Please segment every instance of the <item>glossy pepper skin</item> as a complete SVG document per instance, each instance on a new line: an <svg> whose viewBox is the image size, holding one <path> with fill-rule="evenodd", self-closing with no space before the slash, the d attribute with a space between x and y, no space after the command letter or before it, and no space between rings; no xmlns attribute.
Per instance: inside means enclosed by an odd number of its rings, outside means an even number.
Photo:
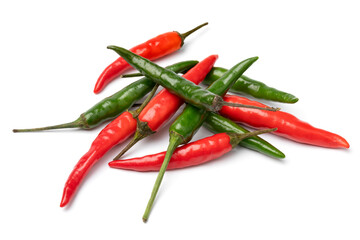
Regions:
<svg viewBox="0 0 360 240"><path fill-rule="evenodd" d="M252 96L256 98L286 103L296 103L299 99L293 95L289 93L284 92L268 86L262 82L254 80L244 75L242 75L235 83L229 91L237 93L244 93ZM219 67L214 67L209 73L203 82L204 84L209 85L215 81L223 75L227 70L227 69Z"/></svg>
<svg viewBox="0 0 360 240"><path fill-rule="evenodd" d="M169 170L185 168L202 164L218 158L230 151L244 139L255 134L264 133L262 132L251 132L244 134L220 133L200 140L189 143L180 147L175 150L168 165ZM157 171L160 169L165 157L166 152L163 152L155 154L149 155L143 157L121 160L111 161L108 165L113 168L131 170L144 172L149 171ZM267 130L264 132L272 131L272 130Z"/></svg>
<svg viewBox="0 0 360 240"><path fill-rule="evenodd" d="M221 107L228 103L223 101L222 97L207 90L193 83L178 75L173 72L163 68L148 60L125 49L120 47L114 46L108 46L108 48L115 51L142 74L165 88L170 92L178 96L188 103L202 109L215 112L219 111ZM275 110L270 108L266 108L269 110ZM248 107L243 105L240 107Z"/></svg>
<svg viewBox="0 0 360 240"><path fill-rule="evenodd" d="M152 90L155 84L153 81L145 77L130 84L124 88L112 95L104 99L97 103L87 111L81 114L79 118L72 122L47 127L28 129L14 129L13 132L29 132L65 128L72 128L91 129L96 127L108 120L116 118L120 114L132 106L135 102L139 100ZM185 61L174 64L167 67L170 70L178 73L186 71L195 66L199 62L191 60L192 61Z"/></svg>
<svg viewBox="0 0 360 240"><path fill-rule="evenodd" d="M230 133L241 134L248 133L249 131L235 123L229 119L214 113L208 113L208 115L204 122L203 126L215 133ZM276 158L281 158L279 159L285 158L285 154L275 147L260 137L258 136L253 136L245 139L239 142L239 146L240 146L259 152L271 157Z"/></svg>
<svg viewBox="0 0 360 240"><path fill-rule="evenodd" d="M73 170L64 186L63 194L60 206L63 207L67 205L73 197L77 189L88 172L95 163L99 160L113 147L125 140L135 132L137 123L130 112L126 111L106 126L99 134L92 144L89 150L79 161ZM202 73L195 70L193 70L183 76L191 78L195 81L199 82L206 76L207 72ZM196 69L206 69L210 70L213 62L204 61L206 62L201 62L194 67ZM205 68L204 64L209 66Z"/></svg>
<svg viewBox="0 0 360 240"><path fill-rule="evenodd" d="M149 200L143 216L143 222L147 221L153 204L162 181L164 175L172 155L176 148L180 145L190 141L192 137L200 127L207 116L207 111L188 104L183 111L169 128L169 144L163 162L156 180ZM221 96L225 94L228 90L243 73L258 59L258 57L254 57L245 60L237 64L233 67L219 79L208 87L208 92L218 94Z"/></svg>
<svg viewBox="0 0 360 240"><path fill-rule="evenodd" d="M175 31L171 32L164 33L130 49L130 51L142 56L148 59L153 60L157 59L164 56L176 51L176 50L180 49L184 42L184 39L193 32L208 24L205 23L183 34L181 34ZM131 67L123 58L119 57L102 72L97 81L94 89L94 93L99 93L106 85L117 77L121 75L123 72Z"/></svg>
<svg viewBox="0 0 360 240"><path fill-rule="evenodd" d="M220 114L236 122L240 122L255 128L275 128L279 129L273 133L298 142L299 142L322 147L333 148L349 148L349 143L342 137L336 134L314 127L290 114L282 111L274 112L265 111L254 109L247 109L228 107L226 106L221 109ZM266 106L264 104L241 97L232 95L226 95L224 98L225 101L254 105L255 106Z"/></svg>
<svg viewBox="0 0 360 240"><path fill-rule="evenodd" d="M135 144L142 139L154 133L175 114L178 109L183 103L182 99L165 89L163 89L147 104L138 116L137 121L137 129L135 134L133 138L129 143L114 159L118 159ZM205 78L206 74L210 71L218 57L217 55L210 55L193 68L186 73L183 77L192 82L198 84Z"/></svg>

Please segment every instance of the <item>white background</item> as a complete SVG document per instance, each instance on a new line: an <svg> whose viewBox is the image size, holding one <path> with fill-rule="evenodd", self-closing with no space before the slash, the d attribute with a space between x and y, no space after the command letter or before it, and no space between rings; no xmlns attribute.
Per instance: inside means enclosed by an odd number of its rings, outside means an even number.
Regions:
<svg viewBox="0 0 360 240"><path fill-rule="evenodd" d="M0 25L1 123L0 212L0 239L202 239L210 237L228 239L359 239L360 210L359 137L358 122L360 47L359 23L360 19L358 1L209 1L101 1L101 5L86 1L62 1L58 3L47 1L2 1L0 5ZM351 146L348 150L327 149L296 143L270 134L262 136L282 150L288 156L283 160L276 160L246 149L238 148L220 159L202 166L175 171L167 172L148 223L144 224L141 219L157 173L141 173L111 169L106 165L125 143L113 149L93 168L70 206L64 209L59 207L63 186L74 165L86 151L103 126L90 131L76 130L63 130L39 133L15 134L10 131L14 128L38 127L71 121L101 99L112 94L134 80L128 79L113 81L100 95L94 95L92 91L98 76L107 65L117 58L117 54L105 48L111 44L129 48L162 33L174 30L184 32L206 21L210 24L188 38L180 51L157 62L163 66L179 61L191 59L201 60L211 54L220 54L216 65L228 68L246 58L256 56L261 57L247 72L248 76L300 97L299 103L292 105L265 102L291 113L315 126L340 134L348 140ZM165 150L168 139L167 126L157 134L143 141L131 150L125 157L140 156ZM199 139L212 134L203 127L193 139Z"/></svg>

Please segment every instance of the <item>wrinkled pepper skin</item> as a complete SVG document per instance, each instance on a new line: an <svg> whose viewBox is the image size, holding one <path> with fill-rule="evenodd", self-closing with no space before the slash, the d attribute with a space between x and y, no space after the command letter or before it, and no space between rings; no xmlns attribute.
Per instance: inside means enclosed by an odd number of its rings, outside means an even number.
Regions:
<svg viewBox="0 0 360 240"><path fill-rule="evenodd" d="M232 145L230 143L230 138L226 133L222 133L199 140L182 146L176 149L172 156L167 169L179 169L187 167L199 165L218 158L228 152L232 150ZM108 165L113 168L117 168L144 172L147 171L157 171L161 168L166 152L159 153L142 157L123 160L118 160L109 162Z"/></svg>
<svg viewBox="0 0 360 240"><path fill-rule="evenodd" d="M333 148L349 148L349 143L342 137L336 134L314 127L290 114L282 111L272 112L255 109L237 108L225 106L220 110L220 114L236 122L240 122L249 126L257 128L277 128L278 130L272 133L301 143L303 143L322 147ZM264 104L241 97L232 95L225 95L224 100L228 102L240 103L264 107Z"/></svg>
<svg viewBox="0 0 360 240"><path fill-rule="evenodd" d="M286 103L296 103L299 99L293 95L289 93L284 92L268 86L262 82L254 80L244 75L242 75L235 83L229 91L236 93L244 93L252 96L256 98ZM227 69L219 67L214 67L209 73L203 82L204 84L209 85L215 81L223 75L227 70Z"/></svg>
<svg viewBox="0 0 360 240"><path fill-rule="evenodd" d="M184 42L184 39L190 34L203 26L208 25L206 23L195 28L184 34L181 34L175 31L162 34L155 37L145 42L130 49L130 51L150 60L155 60L176 51L181 48ZM122 58L120 57L107 67L105 69L101 74L98 79L95 85L94 93L98 93L109 83L117 77L121 75L123 72L132 67Z"/></svg>
<svg viewBox="0 0 360 240"><path fill-rule="evenodd" d="M204 123L204 127L215 133L235 133L237 134L248 133L249 131L238 125L229 119L214 113L209 113ZM276 158L281 158L279 159L285 158L285 154L262 138L258 136L253 136L240 141L239 146L240 146L259 152L271 157Z"/></svg>

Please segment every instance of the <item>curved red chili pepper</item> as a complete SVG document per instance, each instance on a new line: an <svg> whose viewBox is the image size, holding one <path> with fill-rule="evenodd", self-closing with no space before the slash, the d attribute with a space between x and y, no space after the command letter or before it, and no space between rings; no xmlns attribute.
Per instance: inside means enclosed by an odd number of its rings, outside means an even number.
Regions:
<svg viewBox="0 0 360 240"><path fill-rule="evenodd" d="M184 39L190 34L203 26L208 25L205 23L183 34L176 32L168 32L160 35L130 49L130 51L150 60L154 60L169 54L181 48L183 44ZM97 81L94 89L94 93L99 93L106 85L117 77L121 75L123 72L132 67L121 57L119 57L102 72Z"/></svg>
<svg viewBox="0 0 360 240"><path fill-rule="evenodd" d="M69 176L64 188L60 207L66 206L70 201L91 167L108 152L111 148L124 141L136 131L137 121L133 118L132 114L127 111L120 115L105 127L99 134L93 142L89 150L78 162ZM217 59L217 55L212 55L199 63L182 76L190 80L198 83L202 81L211 69ZM170 99L164 102L155 98L151 100L153 109L148 107L146 111L155 113L156 115L158 111L164 112L168 111L168 114L159 114L162 116L171 116L175 113L177 109L174 109L174 104L170 103ZM161 125L162 123L158 122L158 118L153 118L157 123L155 124ZM162 92L162 97L167 95L163 89ZM169 119L163 118L163 122Z"/></svg>
<svg viewBox="0 0 360 240"><path fill-rule="evenodd" d="M232 146L230 143L230 137L225 133L221 133L193 142L189 143L180 147L176 149L172 156L167 169L174 169L183 168L191 166L198 165L210 161L219 157L232 150ZM109 167L138 171L157 171L161 168L166 152L166 151L159 153L142 157L123 160L115 160L108 163Z"/></svg>
<svg viewBox="0 0 360 240"><path fill-rule="evenodd" d="M60 207L63 207L68 204L71 199L74 195L77 189L88 172L95 163L104 156L107 151L108 151L114 146L120 143L125 140L129 137L135 132L136 128L136 121L133 117L129 112L125 112L107 125L99 134L93 142L90 148L86 154L81 158L75 166L73 170L66 181L61 202Z"/></svg>
<svg viewBox="0 0 360 240"><path fill-rule="evenodd" d="M186 144L180 147L175 150L168 165L167 169L176 169L188 167L202 164L218 158L228 152L244 139L250 137L264 133L272 132L277 129L264 129L266 130L255 131L242 134L228 133L221 133ZM142 157L123 160L115 160L108 163L109 167L138 171L158 171L161 167L166 154L166 152L159 153Z"/></svg>
<svg viewBox="0 0 360 240"><path fill-rule="evenodd" d="M336 134L314 127L290 114L282 111L273 112L255 109L224 106L220 111L220 114L234 121L243 123L252 127L259 128L275 128L279 129L273 133L298 142L324 147L333 148L349 148L349 143L342 137ZM247 99L246 98L232 95L225 95L224 100L228 102L238 103L262 107L268 107L261 103Z"/></svg>

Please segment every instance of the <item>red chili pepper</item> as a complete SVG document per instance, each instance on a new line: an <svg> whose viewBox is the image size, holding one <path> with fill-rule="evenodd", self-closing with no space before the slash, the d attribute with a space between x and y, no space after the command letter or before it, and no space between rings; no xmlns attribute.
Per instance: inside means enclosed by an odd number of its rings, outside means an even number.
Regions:
<svg viewBox="0 0 360 240"><path fill-rule="evenodd" d="M132 114L126 111L115 119L104 128L93 142L89 150L78 162L69 176L64 188L63 194L60 207L67 205L74 195L77 189L92 166L108 152L111 148L124 141L136 131L137 121L133 118ZM211 69L217 59L217 55L211 55L198 64L182 76L196 83L200 83ZM177 109L174 109L174 104L168 100L164 102L161 100L165 99L161 97L158 101L157 98L152 99L150 103L152 104L153 108L147 108L146 111L156 113L159 111L167 112L163 109L168 109L169 113L171 111L175 113ZM172 116L172 113L162 114L159 116ZM166 95L171 96L166 94L167 90L162 90L162 96ZM153 117L154 121L158 121L157 117ZM161 125L161 122L155 123ZM168 120L163 118L163 121Z"/></svg>
<svg viewBox="0 0 360 240"><path fill-rule="evenodd" d="M324 147L333 148L349 148L349 143L342 137L336 134L314 127L290 114L282 111L273 112L247 108L238 108L225 106L220 110L220 114L236 122L240 122L255 128L275 128L279 129L273 133L298 142ZM241 97L232 95L225 95L224 100L228 102L238 103L262 107L267 107L264 104Z"/></svg>
<svg viewBox="0 0 360 240"><path fill-rule="evenodd" d="M244 134L226 133L221 133L181 146L175 150L168 165L167 169L176 169L188 167L202 164L218 158L228 152L239 143L242 139L263 133L273 131L276 129L267 129L265 130L255 131ZM167 151L142 157L123 160L115 160L108 163L109 167L138 171L158 171L161 167Z"/></svg>
<svg viewBox="0 0 360 240"><path fill-rule="evenodd" d="M133 117L129 112L124 112L114 120L107 125L99 134L93 142L90 148L86 154L81 158L75 166L73 170L66 181L61 202L59 207L63 207L67 205L74 195L77 189L88 172L95 163L105 155L111 148L127 139L129 137L135 132L136 128L136 121Z"/></svg>
<svg viewBox="0 0 360 240"><path fill-rule="evenodd" d="M145 42L130 49L130 51L150 60L154 60L169 54L181 48L184 42L184 39L189 35L200 28L208 24L209 23L205 23L185 33L181 34L175 31L173 32L168 32L160 35ZM99 77L97 81L94 89L94 93L99 93L106 85L117 77L121 75L123 72L132 67L121 57L116 60L105 69Z"/></svg>

